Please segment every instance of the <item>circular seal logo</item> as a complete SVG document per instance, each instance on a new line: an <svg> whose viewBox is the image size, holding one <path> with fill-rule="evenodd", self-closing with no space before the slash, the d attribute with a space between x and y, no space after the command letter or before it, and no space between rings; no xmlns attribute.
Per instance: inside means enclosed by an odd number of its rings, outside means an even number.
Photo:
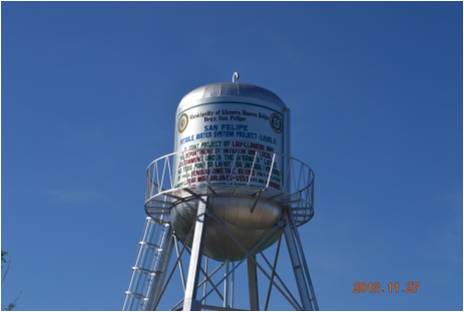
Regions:
<svg viewBox="0 0 464 312"><path fill-rule="evenodd" d="M282 119L281 115L276 113L272 113L270 117L270 124L272 128L275 132L280 133L282 132Z"/></svg>
<svg viewBox="0 0 464 312"><path fill-rule="evenodd" d="M179 118L178 123L178 129L179 133L182 133L186 128L188 124L189 119L188 118L187 114L183 113Z"/></svg>

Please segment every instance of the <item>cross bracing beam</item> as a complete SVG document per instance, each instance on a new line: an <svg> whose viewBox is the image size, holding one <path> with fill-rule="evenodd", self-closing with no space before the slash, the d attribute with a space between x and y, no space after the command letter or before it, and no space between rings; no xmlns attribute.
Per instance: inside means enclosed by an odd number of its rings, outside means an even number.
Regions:
<svg viewBox="0 0 464 312"><path fill-rule="evenodd" d="M226 291L221 291L220 287L231 275L247 258L259 256L264 263L261 264L256 257L256 268L269 282L261 308L268 311L273 290L275 290L296 310L301 310L317 309L317 304L313 299L312 292L308 297L310 304L310 308L308 309L303 301L297 300L293 294L282 279L277 270L277 265L281 247L282 235L274 246L275 246L274 254L271 261L265 253L258 248L265 244L278 231L290 227L290 221L284 218L272 228L270 229L265 237L252 248L247 250L243 245L228 228L227 224L212 213L205 211L200 217L205 216L202 222L207 228L207 223L203 221L208 217L221 224L224 231L245 254L244 259L230 263L230 267L219 280L214 281L212 276L225 267L225 262L221 263L210 272L199 263L197 270L198 277L195 286L196 291L202 287L209 285L208 289L203 288L203 293L192 302L193 309L207 309L212 306L215 310L219 310L216 305L206 304L206 300L214 291L220 300L225 302L226 295ZM189 242L184 242L182 248L179 248L178 240L173 233L174 246L177 258L171 271L179 270L181 282L184 286L185 280L182 263L182 254L191 254L193 248L188 247ZM309 288L306 276L307 271L303 270L305 265L301 247L294 233L291 233L294 240L294 245L300 264L305 287ZM176 310L182 309L185 305L185 300L181 299L172 309ZM165 292L167 285L172 279L173 272L171 272L163 287L161 296ZM222 309L235 310L237 309L231 305L222 307ZM250 308L255 309L259 307L256 303ZM254 298L258 299L257 294Z"/></svg>

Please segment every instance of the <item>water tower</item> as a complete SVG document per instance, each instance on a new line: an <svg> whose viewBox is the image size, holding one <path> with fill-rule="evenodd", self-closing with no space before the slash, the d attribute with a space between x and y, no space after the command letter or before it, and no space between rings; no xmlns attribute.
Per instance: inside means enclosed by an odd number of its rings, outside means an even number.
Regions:
<svg viewBox="0 0 464 312"><path fill-rule="evenodd" d="M314 173L308 165L290 156L290 122L289 109L279 97L270 91L254 85L239 83L238 73L234 73L231 83L214 83L197 88L183 97L177 108L174 144L174 152L153 160L147 168L145 206L147 218L129 288L126 292L123 310L156 310L175 272L179 273L179 302L173 302L171 310L239 310L234 304L234 293L238 291L236 273L241 264L247 263L241 281L246 281L248 302L245 309L255 310L268 309L272 290L282 296L296 310L319 310L297 228L310 220L314 213L313 207ZM297 292L290 291L276 267L283 236ZM270 260L263 252L273 246L275 250L275 258ZM258 274L268 281L269 287L259 284ZM259 296L261 288L266 288L265 296ZM216 304L209 297L216 294ZM212 270L211 263L216 263L217 267ZM187 257L188 269L183 263Z"/></svg>

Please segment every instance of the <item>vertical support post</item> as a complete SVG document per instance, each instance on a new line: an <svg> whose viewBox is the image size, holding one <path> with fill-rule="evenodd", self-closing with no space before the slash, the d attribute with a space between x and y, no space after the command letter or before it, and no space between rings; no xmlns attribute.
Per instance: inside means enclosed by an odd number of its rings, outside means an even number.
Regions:
<svg viewBox="0 0 464 312"><path fill-rule="evenodd" d="M255 311L259 310L259 300L258 283L257 278L256 261L256 257L255 255L247 257L247 261L248 281L250 306L250 310L254 310Z"/></svg>
<svg viewBox="0 0 464 312"><path fill-rule="evenodd" d="M295 233L296 229L293 224L290 213L289 211L284 212L284 216L286 223L284 230L285 239L287 244L288 250L298 289L301 300L302 305L304 310L315 310L316 307L314 306L310 290L310 280L307 279L305 273L308 272L307 268L304 268L305 264L303 250L299 250L301 246L299 246L297 240L296 242Z"/></svg>
<svg viewBox="0 0 464 312"><path fill-rule="evenodd" d="M226 308L232 308L233 306L234 276L234 272L229 269L234 266L233 265L229 260L225 260L224 263L225 263L224 268L224 278L225 276L224 282L223 303L223 307Z"/></svg>
<svg viewBox="0 0 464 312"><path fill-rule="evenodd" d="M196 301L197 286L201 263L202 246L206 219L206 206L207 196L202 196L199 201L196 218L189 264L187 283L184 297L183 310L186 311L194 311L199 309L200 303Z"/></svg>
<svg viewBox="0 0 464 312"><path fill-rule="evenodd" d="M207 300L206 296L208 283L205 282L203 286L203 296L204 298L202 304L205 305L206 305ZM207 274L209 274L208 269L208 259L206 256L204 259L204 272Z"/></svg>
<svg viewBox="0 0 464 312"><path fill-rule="evenodd" d="M223 284L224 288L223 291L223 307L225 308L229 307L229 290L230 292L229 285L230 276L229 273L229 261L227 260L225 260L224 271L224 276L225 278Z"/></svg>
<svg viewBox="0 0 464 312"><path fill-rule="evenodd" d="M229 307L232 308L233 308L234 302L234 296L235 280L234 275L235 277L235 271L234 269L231 273L230 279L229 292ZM232 268L234 265L233 261L231 264Z"/></svg>

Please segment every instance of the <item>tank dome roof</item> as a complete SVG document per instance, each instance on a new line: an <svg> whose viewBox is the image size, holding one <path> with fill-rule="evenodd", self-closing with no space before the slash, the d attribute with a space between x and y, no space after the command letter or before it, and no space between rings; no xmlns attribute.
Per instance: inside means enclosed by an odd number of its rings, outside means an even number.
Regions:
<svg viewBox="0 0 464 312"><path fill-rule="evenodd" d="M250 84L236 83L230 83L225 82L221 83L214 83L205 85L197 88L191 91L183 97L178 106L178 110L182 110L186 106L196 102L209 102L208 99L212 101L230 101L232 98L236 100L262 102L276 106L281 109L285 109L286 107L285 103L274 93L264 88Z"/></svg>

